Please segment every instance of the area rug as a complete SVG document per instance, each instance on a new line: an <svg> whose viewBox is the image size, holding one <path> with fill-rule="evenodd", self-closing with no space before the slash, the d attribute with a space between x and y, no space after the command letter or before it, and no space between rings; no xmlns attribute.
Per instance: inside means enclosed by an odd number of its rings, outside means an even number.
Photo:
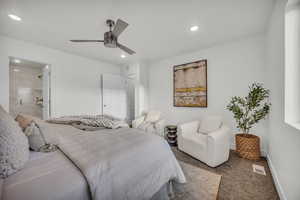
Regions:
<svg viewBox="0 0 300 200"><path fill-rule="evenodd" d="M221 175L216 174L200 168L183 162L179 161L180 164L186 177L187 181L185 184L178 184L180 185L175 184L174 187L175 197L171 199L173 200L215 200L217 199L219 187L221 179Z"/></svg>

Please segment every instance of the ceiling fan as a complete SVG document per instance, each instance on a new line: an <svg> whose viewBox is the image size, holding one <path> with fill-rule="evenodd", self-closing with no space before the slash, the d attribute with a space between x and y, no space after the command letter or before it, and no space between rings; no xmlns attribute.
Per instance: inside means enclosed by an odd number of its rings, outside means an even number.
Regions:
<svg viewBox="0 0 300 200"><path fill-rule="evenodd" d="M136 52L123 45L118 42L118 37L126 28L129 24L120 19L118 19L116 23L113 20L109 19L106 22L106 23L109 27L109 31L104 33L104 40L69 40L72 42L103 42L105 47L114 48L119 48L131 55L136 53ZM112 29L113 27L113 31Z"/></svg>

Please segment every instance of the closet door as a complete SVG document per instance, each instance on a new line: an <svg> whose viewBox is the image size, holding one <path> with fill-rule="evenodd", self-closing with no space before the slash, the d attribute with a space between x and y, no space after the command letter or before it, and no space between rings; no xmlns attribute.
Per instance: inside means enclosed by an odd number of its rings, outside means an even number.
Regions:
<svg viewBox="0 0 300 200"><path fill-rule="evenodd" d="M127 103L126 84L126 80L122 77L118 75L106 74L102 74L102 114L110 115L117 118L124 120L126 119L127 115Z"/></svg>

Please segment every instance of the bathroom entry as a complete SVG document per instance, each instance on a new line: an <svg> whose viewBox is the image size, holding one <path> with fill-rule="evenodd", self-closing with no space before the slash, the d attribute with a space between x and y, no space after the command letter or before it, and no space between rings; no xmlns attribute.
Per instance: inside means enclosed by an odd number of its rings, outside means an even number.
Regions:
<svg viewBox="0 0 300 200"><path fill-rule="evenodd" d="M45 119L49 118L50 112L50 73L50 66L46 64L26 60L18 58L10 57L9 63L10 93L10 106L9 104L10 113L14 116L20 113L33 116L41 119Z"/></svg>

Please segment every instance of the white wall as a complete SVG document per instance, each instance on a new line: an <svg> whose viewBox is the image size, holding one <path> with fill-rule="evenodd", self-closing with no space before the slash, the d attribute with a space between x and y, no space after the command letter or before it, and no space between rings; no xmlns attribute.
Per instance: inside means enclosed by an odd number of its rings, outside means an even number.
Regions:
<svg viewBox="0 0 300 200"><path fill-rule="evenodd" d="M8 110L9 102L9 56L16 57L39 62L49 64L51 65L51 112L53 116L84 114L97 114L101 113L100 90L100 73L111 73L120 74L120 67L118 66L66 53L60 51L5 37L0 36L0 104L4 106L4 108Z"/></svg>
<svg viewBox="0 0 300 200"><path fill-rule="evenodd" d="M140 116L143 112L148 111L149 99L149 84L148 80L149 78L148 65L147 65L144 63L140 63L139 66L139 87L138 85L139 91L139 100L138 111L137 116Z"/></svg>
<svg viewBox="0 0 300 200"><path fill-rule="evenodd" d="M148 97L149 92L148 85L148 76L149 78L148 71L148 67L145 63L141 62L135 62L137 63L132 63L128 65L123 67L122 74L123 72L124 76L129 77L134 81L134 116L135 118L139 116L144 112L148 110L148 103L149 95Z"/></svg>
<svg viewBox="0 0 300 200"><path fill-rule="evenodd" d="M222 115L226 122L232 129L232 133L238 132L235 128L235 123L231 113L225 109L231 97L237 95L246 95L248 91L248 86L255 81L264 82L265 64L265 39L263 35L259 35L243 39L239 41L228 43L180 56L167 59L154 63L149 66L149 85L150 97L149 108L162 111L164 117L168 123L175 124L200 119L204 116L209 115ZM207 59L208 63L208 108L195 108L173 107L173 66L176 65L199 60L202 59ZM266 138L265 122L262 122L250 132L261 136L263 140L263 150L267 145Z"/></svg>
<svg viewBox="0 0 300 200"><path fill-rule="evenodd" d="M277 0L273 13L270 24L268 28L266 49L267 51L267 70L268 86L271 90L271 99L272 105L269 122L269 159L273 173L281 199L296 200L300 200L300 161L299 157L300 149L300 131L287 125L284 121L284 10L286 1L281 0ZM281 187L277 184L281 184Z"/></svg>
<svg viewBox="0 0 300 200"><path fill-rule="evenodd" d="M285 19L285 78L285 121L290 124L300 128L300 92L299 88L300 82L299 73L300 75L300 36L300 1L298 4L294 4L290 5L286 8Z"/></svg>

